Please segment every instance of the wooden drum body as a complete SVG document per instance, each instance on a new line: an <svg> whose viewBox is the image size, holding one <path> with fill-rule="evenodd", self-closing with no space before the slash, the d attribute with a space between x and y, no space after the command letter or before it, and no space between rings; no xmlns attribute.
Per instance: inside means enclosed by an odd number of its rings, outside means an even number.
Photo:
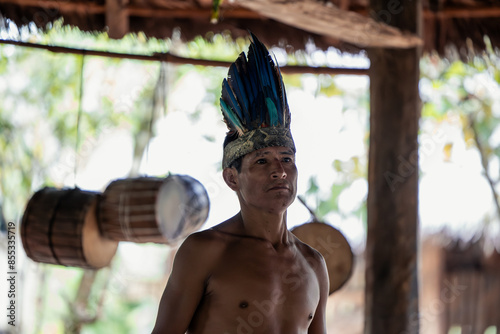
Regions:
<svg viewBox="0 0 500 334"><path fill-rule="evenodd" d="M79 189L58 189L45 187L34 194L28 203L21 223L21 237L24 249L28 257L37 262L94 269L101 268L108 265L116 252L118 242L104 238L100 235L95 216L98 193L83 191Z"/></svg>
<svg viewBox="0 0 500 334"><path fill-rule="evenodd" d="M320 222L310 222L293 228L291 232L303 242L314 248L324 256L329 276L330 288L329 295L341 288L348 280L352 274L353 260L353 254L349 243L339 230L328 224Z"/></svg>
<svg viewBox="0 0 500 334"><path fill-rule="evenodd" d="M98 215L98 221L102 233L109 238L119 241L130 241L140 243L150 242L163 243L175 243L200 228L207 219L209 208L208 194L202 184L190 176L182 175L171 175L165 178L144 177L116 180L108 185L99 204Z"/></svg>

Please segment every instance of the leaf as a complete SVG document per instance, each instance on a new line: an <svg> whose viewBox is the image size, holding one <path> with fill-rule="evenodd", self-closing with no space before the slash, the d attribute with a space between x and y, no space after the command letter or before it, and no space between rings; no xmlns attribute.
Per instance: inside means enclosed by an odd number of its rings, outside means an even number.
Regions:
<svg viewBox="0 0 500 334"><path fill-rule="evenodd" d="M467 73L466 65L462 62L457 60L452 63L448 68L444 74L444 79L449 79L454 76L462 77L466 75Z"/></svg>
<svg viewBox="0 0 500 334"><path fill-rule="evenodd" d="M309 182L308 189L306 192L306 194L317 194L319 190L319 187L317 183L316 178L315 176L311 176L309 179Z"/></svg>

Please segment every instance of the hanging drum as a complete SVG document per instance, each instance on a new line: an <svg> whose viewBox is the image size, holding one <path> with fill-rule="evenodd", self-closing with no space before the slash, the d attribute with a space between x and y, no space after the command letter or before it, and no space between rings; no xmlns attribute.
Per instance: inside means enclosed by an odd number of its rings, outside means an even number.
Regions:
<svg viewBox="0 0 500 334"><path fill-rule="evenodd" d="M141 243L150 242L174 244L200 228L207 219L209 210L209 199L205 188L198 180L186 175L171 175L165 178L143 177L127 179L122 179L111 182L105 190L98 210L98 221L102 233L109 238L120 241L129 241Z"/></svg>
<svg viewBox="0 0 500 334"><path fill-rule="evenodd" d="M28 257L37 262L94 269L102 268L108 265L116 252L118 242L104 238L100 235L96 220L96 207L98 194L94 192L83 191L77 188L73 189L60 189L45 187L34 194L28 203L22 219L21 228L21 237L23 246Z"/></svg>
<svg viewBox="0 0 500 334"><path fill-rule="evenodd" d="M350 246L348 242L341 232L332 226L321 222L310 222L293 228L291 232L303 242L314 248L322 254L325 260L329 276L330 287L329 294L331 294L339 289L345 284L352 274L353 260L353 254Z"/></svg>

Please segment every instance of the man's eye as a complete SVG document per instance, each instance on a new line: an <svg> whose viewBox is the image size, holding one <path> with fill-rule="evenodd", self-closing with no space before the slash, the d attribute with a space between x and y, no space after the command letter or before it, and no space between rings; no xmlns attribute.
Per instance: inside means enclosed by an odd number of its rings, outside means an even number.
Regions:
<svg viewBox="0 0 500 334"><path fill-rule="evenodd" d="M267 162L266 159L259 159L255 162L258 164L265 164Z"/></svg>
<svg viewBox="0 0 500 334"><path fill-rule="evenodd" d="M288 157L284 157L286 158L283 158L283 162L288 162L286 163L291 162L293 161L292 158Z"/></svg>

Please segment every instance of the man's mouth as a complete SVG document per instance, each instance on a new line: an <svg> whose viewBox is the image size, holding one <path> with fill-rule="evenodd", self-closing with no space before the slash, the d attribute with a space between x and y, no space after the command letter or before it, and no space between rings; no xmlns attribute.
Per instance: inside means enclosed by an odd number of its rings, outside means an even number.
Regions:
<svg viewBox="0 0 500 334"><path fill-rule="evenodd" d="M271 190L289 190L290 188L290 186L286 183L281 183L273 185L268 189Z"/></svg>

